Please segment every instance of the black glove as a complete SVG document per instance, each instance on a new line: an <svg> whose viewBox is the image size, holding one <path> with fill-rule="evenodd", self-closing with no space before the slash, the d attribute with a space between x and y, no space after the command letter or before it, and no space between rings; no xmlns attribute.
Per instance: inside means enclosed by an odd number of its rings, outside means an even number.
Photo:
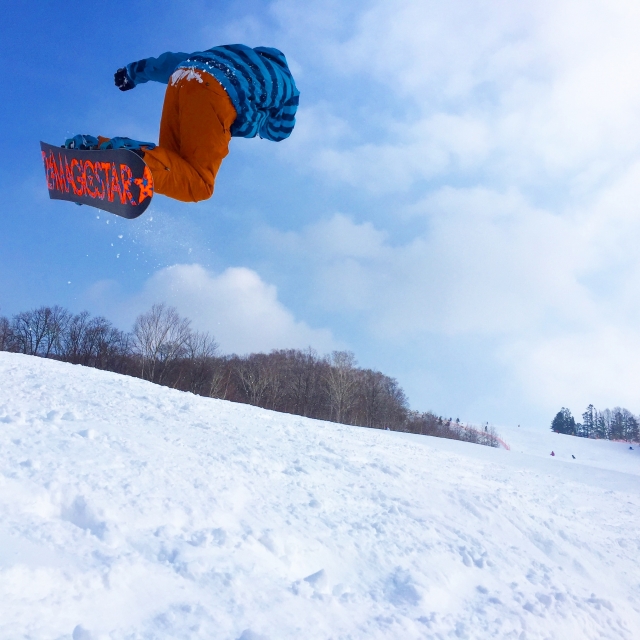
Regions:
<svg viewBox="0 0 640 640"><path fill-rule="evenodd" d="M126 68L120 68L114 75L115 85L122 91L126 91L134 88L135 85L128 75Z"/></svg>

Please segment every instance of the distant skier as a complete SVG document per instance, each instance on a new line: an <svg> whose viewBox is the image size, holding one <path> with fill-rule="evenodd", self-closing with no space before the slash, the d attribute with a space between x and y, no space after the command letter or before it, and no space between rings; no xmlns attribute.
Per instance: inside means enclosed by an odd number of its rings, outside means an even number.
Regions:
<svg viewBox="0 0 640 640"><path fill-rule="evenodd" d="M633 450L633 447L631 446L628 448L631 450Z"/></svg>
<svg viewBox="0 0 640 640"><path fill-rule="evenodd" d="M550 455L553 456L555 456L555 454L553 450Z"/></svg>
<svg viewBox="0 0 640 640"><path fill-rule="evenodd" d="M252 48L239 44L214 47L205 51L190 54L166 52L157 58L149 58L128 64L114 73L115 85L124 92L150 80L167 84L160 126L159 145L118 137L111 138L77 135L65 142L66 148L89 149L130 149L142 157L151 171L156 192L184 202L197 202L211 197L217 173L226 155L231 137L260 137L277 142L289 137L294 127L299 94L283 53L276 49L265 47Z"/></svg>
<svg viewBox="0 0 640 640"><path fill-rule="evenodd" d="M577 459L574 457L576 456L572 454L572 458L575 459Z"/></svg>

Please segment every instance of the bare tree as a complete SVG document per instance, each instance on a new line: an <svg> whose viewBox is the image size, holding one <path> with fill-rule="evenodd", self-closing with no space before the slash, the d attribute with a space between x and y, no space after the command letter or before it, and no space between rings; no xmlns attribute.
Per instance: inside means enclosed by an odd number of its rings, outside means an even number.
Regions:
<svg viewBox="0 0 640 640"><path fill-rule="evenodd" d="M379 372L370 370L362 370L357 373L358 401L358 416L356 419L357 423L363 426L372 427L382 426L381 421L386 389L385 380L385 376Z"/></svg>
<svg viewBox="0 0 640 640"><path fill-rule="evenodd" d="M349 411L352 407L356 398L356 380L355 369L356 361L353 353L346 351L334 351L329 359L330 367L325 379L331 411L331 418L336 422L345 422Z"/></svg>
<svg viewBox="0 0 640 640"><path fill-rule="evenodd" d="M123 360L128 359L130 354L129 339L128 335L117 329L107 320L102 317L91 318L88 312L84 311L70 318L60 337L56 355L65 361L86 366L123 372Z"/></svg>
<svg viewBox="0 0 640 640"><path fill-rule="evenodd" d="M169 307L162 303L153 305L149 312L139 315L135 321L133 333L136 350L141 360L141 377L157 383L162 384L170 366L177 360L185 355L188 342L191 336L190 320L181 318L175 307Z"/></svg>
<svg viewBox="0 0 640 640"><path fill-rule="evenodd" d="M405 393L398 383L396 379L381 374L381 379L382 393L378 398L378 405L377 414L374 414L374 420L371 426L377 426L381 428L387 425L394 429L400 428L406 421L409 408L408 400Z"/></svg>
<svg viewBox="0 0 640 640"><path fill-rule="evenodd" d="M11 325L9 321L6 317L2 316L0 319L0 351L10 351L14 350L15 343L12 330L11 329Z"/></svg>
<svg viewBox="0 0 640 640"><path fill-rule="evenodd" d="M120 330L112 326L98 323L98 320L104 319L96 319L96 326L91 329L98 334L96 356L94 366L97 368L132 375L137 369L133 367L132 354L133 356L133 339L131 334Z"/></svg>
<svg viewBox="0 0 640 640"><path fill-rule="evenodd" d="M81 363L87 366L119 372L130 372L131 340L131 335L114 327L109 321L102 317L97 317L90 320L87 326L81 348Z"/></svg>
<svg viewBox="0 0 640 640"><path fill-rule="evenodd" d="M213 358L211 362L211 371L208 389L206 395L212 398L227 399L227 395L232 373L231 369L228 365L228 357L221 358Z"/></svg>
<svg viewBox="0 0 640 640"><path fill-rule="evenodd" d="M72 317L68 323L66 330L63 334L60 341L59 352L60 357L66 361L75 364L87 364L87 331L90 320L89 319L89 312L85 311Z"/></svg>
<svg viewBox="0 0 640 640"><path fill-rule="evenodd" d="M268 389L273 382L273 377L272 373L269 369L266 357L258 357L266 354L253 354L255 355L239 358L235 365L235 372L240 383L242 389L246 395L247 402L253 405L262 406Z"/></svg>
<svg viewBox="0 0 640 640"><path fill-rule="evenodd" d="M286 363L287 368L286 377L286 383L287 411L298 415L307 416L313 415L319 417L325 404L321 398L322 394L322 370L326 364L320 361L315 350L310 347L304 351L293 349L279 352Z"/></svg>
<svg viewBox="0 0 640 640"><path fill-rule="evenodd" d="M25 354L46 357L54 354L58 350L61 337L66 328L70 318L70 313L57 305L53 307L41 307L32 311L20 313L13 317L12 330L18 351Z"/></svg>
<svg viewBox="0 0 640 640"><path fill-rule="evenodd" d="M185 346L185 367L186 371L185 378L185 386L187 390L193 393L201 394L208 388L210 392L215 367L214 360L218 347L213 336L206 332L191 332Z"/></svg>
<svg viewBox="0 0 640 640"><path fill-rule="evenodd" d="M289 360L282 352L274 351L269 354L253 354L249 358L256 358L262 361L262 365L267 382L264 398L262 406L269 409L276 410L281 410L286 405L288 392L289 378Z"/></svg>

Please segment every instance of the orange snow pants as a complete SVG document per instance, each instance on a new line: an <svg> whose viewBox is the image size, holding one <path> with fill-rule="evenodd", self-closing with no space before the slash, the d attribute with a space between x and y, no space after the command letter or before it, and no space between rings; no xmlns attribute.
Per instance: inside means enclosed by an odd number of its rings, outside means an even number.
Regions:
<svg viewBox="0 0 640 640"><path fill-rule="evenodd" d="M167 87L160 124L159 145L152 150L145 152L144 159L152 173L155 192L185 202L196 202L210 198L213 192L215 179L222 162L228 153L231 126L236 118L236 111L227 93L216 79L206 72L195 69L178 69L170 79Z"/></svg>

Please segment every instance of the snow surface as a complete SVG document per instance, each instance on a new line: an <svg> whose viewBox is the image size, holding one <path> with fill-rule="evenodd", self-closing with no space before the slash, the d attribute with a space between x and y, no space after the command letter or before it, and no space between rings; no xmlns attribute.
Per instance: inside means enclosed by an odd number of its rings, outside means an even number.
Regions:
<svg viewBox="0 0 640 640"><path fill-rule="evenodd" d="M100 638L209 638L253 640L300 638L479 638L636 639L640 637L640 451L622 443L587 441L533 429L499 429L511 452L452 441L325 423L186 394L127 377L21 355L0 353L0 637L93 640Z"/></svg>

